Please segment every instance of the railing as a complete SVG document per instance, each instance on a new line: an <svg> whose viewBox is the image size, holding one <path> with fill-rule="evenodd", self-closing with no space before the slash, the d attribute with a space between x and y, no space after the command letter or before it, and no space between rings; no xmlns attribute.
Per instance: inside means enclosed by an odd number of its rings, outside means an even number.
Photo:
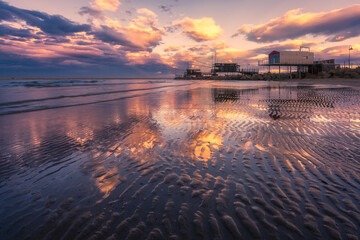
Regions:
<svg viewBox="0 0 360 240"><path fill-rule="evenodd" d="M241 69L240 68L239 73L259 73L259 69Z"/></svg>
<svg viewBox="0 0 360 240"><path fill-rule="evenodd" d="M269 64L269 60L259 60L258 62L258 66L264 65L268 65Z"/></svg>
<svg viewBox="0 0 360 240"><path fill-rule="evenodd" d="M355 65L351 64L350 69L353 69L360 68L360 65ZM336 65L340 65L341 68L349 68L349 65L347 64L343 65L345 64L338 64Z"/></svg>
<svg viewBox="0 0 360 240"><path fill-rule="evenodd" d="M266 65L267 67L268 65L275 66L281 66L286 65L291 66L289 65L297 66L301 66L312 65L315 63L310 63L302 61L291 61L283 62L283 61L279 63L269 63L269 60L262 60L258 61L258 66L262 66Z"/></svg>

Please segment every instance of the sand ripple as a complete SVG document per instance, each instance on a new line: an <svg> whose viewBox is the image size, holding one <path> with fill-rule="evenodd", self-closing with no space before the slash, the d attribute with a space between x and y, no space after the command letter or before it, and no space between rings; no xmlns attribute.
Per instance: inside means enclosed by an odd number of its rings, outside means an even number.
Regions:
<svg viewBox="0 0 360 240"><path fill-rule="evenodd" d="M116 104L128 105L128 112L116 121L108 120L89 127L86 120L78 120L65 135L61 130L64 126L57 128L49 123L52 129L24 143L19 140L1 140L0 199L0 239L360 239L360 95L357 89L301 86L263 86L246 89L224 86L194 87L186 91L163 93L156 102L151 102L154 96L139 98L140 103L130 99ZM101 117L105 118L111 114L104 113ZM69 115L65 122L70 125Z"/></svg>

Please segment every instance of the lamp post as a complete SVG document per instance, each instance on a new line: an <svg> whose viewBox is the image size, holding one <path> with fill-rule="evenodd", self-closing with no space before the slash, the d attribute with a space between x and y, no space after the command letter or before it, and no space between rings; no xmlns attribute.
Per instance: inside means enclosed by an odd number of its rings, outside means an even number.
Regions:
<svg viewBox="0 0 360 240"><path fill-rule="evenodd" d="M349 49L349 70L351 67L351 62L350 55L350 51L354 49L352 47L350 44Z"/></svg>

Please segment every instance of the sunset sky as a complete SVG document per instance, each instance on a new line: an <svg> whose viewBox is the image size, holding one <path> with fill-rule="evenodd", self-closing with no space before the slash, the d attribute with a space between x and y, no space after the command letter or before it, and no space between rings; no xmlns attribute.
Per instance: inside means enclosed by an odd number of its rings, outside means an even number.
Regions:
<svg viewBox="0 0 360 240"><path fill-rule="evenodd" d="M172 76L175 72L179 74L189 65L208 71L212 61L213 51L217 52L218 62L238 62L242 67L257 66L257 61L266 58L266 54L274 50L297 50L301 46L308 46L315 54L315 59L324 59L335 58L337 63L342 64L348 60L349 46L352 45L351 57L353 64L360 65L360 5L358 0L317 0L271 0L223 0L91 0L64 0L60 1L48 0L0 0L0 77L163 77Z"/></svg>

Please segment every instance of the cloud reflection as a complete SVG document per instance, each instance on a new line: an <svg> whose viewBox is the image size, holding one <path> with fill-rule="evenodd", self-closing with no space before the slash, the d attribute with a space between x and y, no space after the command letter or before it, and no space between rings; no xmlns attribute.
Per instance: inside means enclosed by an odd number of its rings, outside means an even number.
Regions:
<svg viewBox="0 0 360 240"><path fill-rule="evenodd" d="M93 183L104 198L109 197L113 191L125 181L127 173L121 170L121 166L128 160L139 166L151 166L157 163L162 152L171 151L171 161L186 161L191 164L195 164L199 162L205 163L219 157L218 153L230 141L236 141L245 148L249 148L250 144L240 142L241 138L235 140L229 128L236 128L242 137L256 125L272 123L273 119L268 114L275 104L279 110L277 121L305 120L323 123L327 122L326 109L334 108L340 98L332 97L335 93L330 89L317 89L309 87L286 86L282 87L261 85L250 88L223 87L218 83L211 87L192 88L181 92L171 91L163 93L156 97L145 96L136 98L129 101L109 102L106 108L94 105L83 107L79 113L74 108L58 109L57 113L64 117L59 119L52 116L52 110L28 113L26 119L19 125L11 124L12 115L3 119L2 126L6 125L8 129L2 129L2 135L7 137L2 140L2 146L14 146L1 153L13 159L13 167L9 166L9 170L1 174L10 174L15 171L16 165L20 160L23 167L33 169L62 164L77 156L80 162L77 167L90 176L89 181ZM256 148L263 151L267 148L257 143ZM20 145L25 138L27 143L21 147L15 147ZM351 94L348 89L342 89L345 94ZM175 138L178 145L172 145ZM44 124L37 124L40 120ZM357 122L352 118L351 122ZM46 121L41 119L52 119Z"/></svg>

